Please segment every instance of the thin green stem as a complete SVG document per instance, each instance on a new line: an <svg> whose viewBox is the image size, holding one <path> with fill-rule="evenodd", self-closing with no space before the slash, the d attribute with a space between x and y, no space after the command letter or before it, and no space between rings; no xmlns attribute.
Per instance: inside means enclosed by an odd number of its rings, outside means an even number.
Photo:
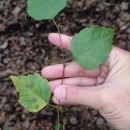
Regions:
<svg viewBox="0 0 130 130"><path fill-rule="evenodd" d="M58 108L56 107L58 106L52 105L48 103L48 105L54 108Z"/></svg>
<svg viewBox="0 0 130 130"><path fill-rule="evenodd" d="M53 22L58 30L59 30L59 27L53 17L52 21L53 19Z"/></svg>

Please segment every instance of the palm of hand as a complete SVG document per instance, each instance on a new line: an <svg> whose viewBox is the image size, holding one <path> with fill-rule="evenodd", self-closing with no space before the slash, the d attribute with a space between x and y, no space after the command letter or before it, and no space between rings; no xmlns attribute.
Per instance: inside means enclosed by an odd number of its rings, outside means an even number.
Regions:
<svg viewBox="0 0 130 130"><path fill-rule="evenodd" d="M130 73L129 74L130 66L130 53L127 52L118 48L116 48L114 47L111 53L110 58L107 63L104 64L104 69L101 70L107 70L105 74L106 74L106 77L104 77L104 90L103 94L104 106L99 111L106 119L108 121L114 126L116 126L117 129L126 130L130 129L130 123L129 125L130 119L130 79L129 81Z"/></svg>
<svg viewBox="0 0 130 130"><path fill-rule="evenodd" d="M98 68L93 70L86 70L81 67L76 63L73 62L66 65L63 85L59 86L61 84L61 80L55 80L50 82L51 87L54 94L53 99L54 102L57 103L66 104L78 104L91 107L99 111L105 119L111 123L116 128L123 130L128 130L130 127L130 81L129 79L130 75L129 70L130 72L130 53L115 47L114 46L109 59L109 60L103 64ZM47 78L61 78L63 70L63 65L53 65L55 66L50 66L42 70L42 75ZM62 34L62 37L63 47L69 50L71 37L66 36ZM49 39L54 44L58 46L60 46L59 38L57 34L52 34Z"/></svg>

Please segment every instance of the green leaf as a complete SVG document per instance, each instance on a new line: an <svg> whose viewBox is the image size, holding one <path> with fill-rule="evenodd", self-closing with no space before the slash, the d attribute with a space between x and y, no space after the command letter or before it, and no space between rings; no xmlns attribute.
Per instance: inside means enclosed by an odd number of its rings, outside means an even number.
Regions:
<svg viewBox="0 0 130 130"><path fill-rule="evenodd" d="M54 127L55 130L59 130L61 127L61 123L56 123L56 125Z"/></svg>
<svg viewBox="0 0 130 130"><path fill-rule="evenodd" d="M67 121L67 117L64 117L63 120L63 124L66 125L68 120Z"/></svg>
<svg viewBox="0 0 130 130"><path fill-rule="evenodd" d="M109 54L112 48L112 44L114 35L114 29L110 28L101 27L97 26L91 26L93 27L83 29L79 34L77 34L72 38L71 43L71 48L72 54L74 58L74 60L78 63L83 67L87 69L93 69L97 67L101 64L105 62L109 57Z"/></svg>
<svg viewBox="0 0 130 130"><path fill-rule="evenodd" d="M65 111L64 106L59 106L59 109L61 113L64 113Z"/></svg>
<svg viewBox="0 0 130 130"><path fill-rule="evenodd" d="M27 11L30 16L37 20L53 19L62 9L66 6L67 0L28 0L27 5Z"/></svg>
<svg viewBox="0 0 130 130"><path fill-rule="evenodd" d="M24 107L31 112L37 112L43 108L48 104L50 97L51 92L50 89L49 85L47 80L41 77L39 74L35 73L34 75L20 76L18 77L14 76L10 76L10 77L14 84L16 88L19 93L20 99L19 98L19 103Z"/></svg>

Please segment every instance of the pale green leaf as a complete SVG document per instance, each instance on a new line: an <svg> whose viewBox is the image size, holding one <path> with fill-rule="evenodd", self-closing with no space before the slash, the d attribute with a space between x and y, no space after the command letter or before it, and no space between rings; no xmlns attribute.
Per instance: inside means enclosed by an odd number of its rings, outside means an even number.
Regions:
<svg viewBox="0 0 130 130"><path fill-rule="evenodd" d="M97 26L91 26L93 27L83 29L79 34L74 35L74 36L71 41L71 50L75 61L77 62L83 67L87 69L93 69L97 67L101 64L105 62L109 57L109 54L112 48L113 39L114 35L114 29L110 28L101 27Z"/></svg>
<svg viewBox="0 0 130 130"><path fill-rule="evenodd" d="M37 20L53 19L62 9L66 6L67 0L28 0L27 5L27 11L30 16Z"/></svg>
<svg viewBox="0 0 130 130"><path fill-rule="evenodd" d="M48 104L50 97L51 92L50 89L49 85L47 80L41 77L39 74L35 73L34 75L20 76L16 77L18 76L11 76L11 80L12 80L16 88L16 89L19 93L20 99L19 98L19 103L24 107L31 112L37 112L43 108Z"/></svg>
<svg viewBox="0 0 130 130"><path fill-rule="evenodd" d="M54 127L55 130L59 130L61 127L62 126L61 123L56 123Z"/></svg>

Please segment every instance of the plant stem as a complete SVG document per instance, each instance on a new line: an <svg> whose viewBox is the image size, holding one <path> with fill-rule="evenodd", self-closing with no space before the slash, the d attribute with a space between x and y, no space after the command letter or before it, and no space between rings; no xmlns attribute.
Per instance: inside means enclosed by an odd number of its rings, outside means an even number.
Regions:
<svg viewBox="0 0 130 130"><path fill-rule="evenodd" d="M59 111L59 105L55 106L48 103L48 105L52 107L57 109L57 120L58 126L58 130L61 129L59 127L60 121L59 116L60 118L60 111L59 113L60 109Z"/></svg>
<svg viewBox="0 0 130 130"><path fill-rule="evenodd" d="M65 70L65 66L66 64L64 54L63 46L62 42L60 29L55 20L54 21L54 17L53 20L52 18L53 22L55 25L58 31L59 36L60 40L60 43L62 55L62 59L63 67L62 76L61 79L62 77L61 84L62 86L63 84L64 74ZM59 122L60 118L59 120L60 115L59 110L60 105L57 105L58 118L57 116L58 120L57 118L58 121L58 124L61 124ZM60 128L57 129L59 130ZM59 125L57 126L59 127Z"/></svg>
<svg viewBox="0 0 130 130"><path fill-rule="evenodd" d="M54 108L58 108L56 107L58 106L52 105L48 103L48 105Z"/></svg>
<svg viewBox="0 0 130 130"><path fill-rule="evenodd" d="M62 86L63 84L63 82L65 70L65 63L66 65L64 54L63 46L61 36L60 28L53 17L51 10L49 7L48 2L47 4L47 0L45 0L48 8L51 16L54 24L56 27L57 28L60 40L61 51L62 53L62 58L63 68L62 75L61 79L62 77L61 84ZM58 116L57 118L58 126L58 130L60 129L59 126L59 119L60 115L59 110L59 105L58 105L54 108L57 108L57 112ZM51 105L51 106L55 107L52 105Z"/></svg>
<svg viewBox="0 0 130 130"><path fill-rule="evenodd" d="M57 28L60 40L61 49L62 55L63 69L62 73L62 77L61 86L63 83L64 76L65 68L65 60L63 46L61 36L60 28L53 17L51 10L48 4L47 0L45 0L47 5L47 7L50 13L50 15L52 18L53 22L56 27Z"/></svg>
<svg viewBox="0 0 130 130"><path fill-rule="evenodd" d="M64 76L65 68L65 63L66 65L65 60L64 53L62 41L61 36L60 27L59 27L54 19L53 17L53 20L52 18L53 22L55 25L58 31L59 36L60 40L60 43L62 55L62 60L63 66L62 77L61 86L63 83Z"/></svg>
<svg viewBox="0 0 130 130"><path fill-rule="evenodd" d="M56 106L57 112L57 118L58 130L60 129L60 111L59 113L60 109L59 111L59 105Z"/></svg>

